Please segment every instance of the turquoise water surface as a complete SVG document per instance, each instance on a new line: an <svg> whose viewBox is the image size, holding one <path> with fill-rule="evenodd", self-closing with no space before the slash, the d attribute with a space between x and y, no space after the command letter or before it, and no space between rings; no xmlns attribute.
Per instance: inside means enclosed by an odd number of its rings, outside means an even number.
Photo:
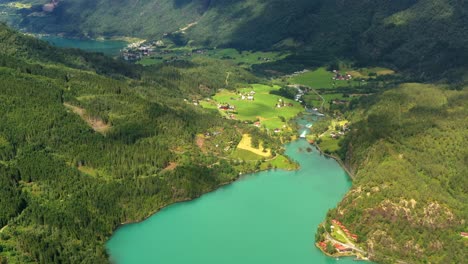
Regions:
<svg viewBox="0 0 468 264"><path fill-rule="evenodd" d="M113 262L120 264L148 263L181 264L193 263L208 264L272 264L357 263L350 258L335 259L325 256L314 245L314 237L317 226L324 218L329 208L335 207L351 186L351 181L343 170L334 160L323 157L314 149L311 153L306 150L310 145L303 138L286 145L286 154L301 164L301 169L296 171L273 170L247 175L236 182L192 201L170 205L141 223L131 224L118 229L107 244L107 248Z"/></svg>
<svg viewBox="0 0 468 264"><path fill-rule="evenodd" d="M95 52L101 52L107 55L111 56L115 56L119 55L120 50L126 47L128 43L124 41L108 40L99 41L101 40L84 39L80 39L68 38L56 36L43 36L39 38L48 42L51 44L58 47L75 48L81 49L86 51Z"/></svg>

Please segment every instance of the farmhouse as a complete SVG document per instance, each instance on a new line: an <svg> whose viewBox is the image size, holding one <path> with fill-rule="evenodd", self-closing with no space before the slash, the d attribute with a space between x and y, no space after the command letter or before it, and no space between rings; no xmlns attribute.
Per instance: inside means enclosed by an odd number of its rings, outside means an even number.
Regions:
<svg viewBox="0 0 468 264"><path fill-rule="evenodd" d="M341 253L346 252L351 252L352 250L352 248L341 245L342 244L335 243L334 246L337 251Z"/></svg>
<svg viewBox="0 0 468 264"><path fill-rule="evenodd" d="M348 73L342 74L338 71L337 70L333 70L334 75L335 73L334 77L331 78L334 80L351 80L352 78L353 77L349 74Z"/></svg>
<svg viewBox="0 0 468 264"><path fill-rule="evenodd" d="M230 109L229 105L222 105L218 107L220 108L218 109L223 110L229 110Z"/></svg>

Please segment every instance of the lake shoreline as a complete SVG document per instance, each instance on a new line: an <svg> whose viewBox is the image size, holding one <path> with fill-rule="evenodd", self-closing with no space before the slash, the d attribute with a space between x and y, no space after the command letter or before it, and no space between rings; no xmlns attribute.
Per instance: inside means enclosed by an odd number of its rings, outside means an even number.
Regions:
<svg viewBox="0 0 468 264"><path fill-rule="evenodd" d="M214 192L225 186L229 185L236 182L242 178L254 173L265 172L273 170L279 170L275 168L270 168L270 169L250 171L244 174L239 174L234 178L228 181L221 183L215 187L211 190L203 193L193 198L187 198L175 201L166 205L160 207L155 210L147 216L140 220L124 222L119 224L113 231L112 234L114 234L118 229L123 227L127 225L136 224L140 223L146 220L162 210L167 207L173 205L180 203L189 202L199 198L204 195ZM295 137L287 142L287 140L283 142L283 146L284 146L300 139L299 137ZM301 166L294 161L290 160L298 165L295 169L283 169L286 171L296 171L301 169ZM305 112L301 112L290 120L295 120L301 117ZM273 157L276 158L277 156ZM289 157L286 158L290 159Z"/></svg>
<svg viewBox="0 0 468 264"><path fill-rule="evenodd" d="M320 154L332 159L334 159L345 171L348 175L351 180L354 181L355 179L355 175L352 171L351 173L351 169L347 167L341 159L341 158L335 156L324 152L322 150L317 143L313 143L313 144L320 153Z"/></svg>
<svg viewBox="0 0 468 264"><path fill-rule="evenodd" d="M231 180L224 182L219 184L211 190L203 193L195 197L191 198L187 198L175 201L166 205L162 206L158 208L147 216L140 220L124 222L119 224L114 230L111 235L111 236L121 228L128 225L137 224L145 221L159 212L167 207L181 203L189 202L197 199L207 194L212 193L217 191L223 187L234 183L252 174L277 170L292 171L298 170L302 167L298 166L297 169L276 169L274 168L262 170L257 170L249 172L239 175ZM297 139L284 143L287 144L300 139Z"/></svg>
<svg viewBox="0 0 468 264"><path fill-rule="evenodd" d="M176 205L182 203L193 201L203 196L217 191L224 187L232 184L242 179L248 178L249 176L259 172L264 172L280 170L281 171L283 169L268 169L264 170L257 170L253 171L243 174L239 174L233 178L224 182L220 183L211 190L202 193L194 197L188 198L183 198L159 207L147 215L147 216L135 221L129 221L120 223L114 230L110 236L111 237L115 235L121 228L124 228L134 224L138 224L143 222L147 220L160 212L167 207ZM335 157L326 154L317 146L315 146L318 151L317 156L323 156L327 158L332 158L338 162L340 168L344 169L348 179L352 178L347 168L345 168L343 163ZM311 145L307 140L296 137L294 139L283 142L285 147L292 143L297 142L303 142L299 144L306 145ZM300 162L295 159L294 156L287 155L288 159L292 160L299 165L296 169L284 170L285 171L300 171L303 167ZM109 260L112 257L111 252L107 247L107 252L109 256ZM325 254L327 258L337 256L332 256L328 254ZM332 205L328 205L331 207L329 208L336 207L336 204ZM311 226L312 228L314 224L312 222ZM300 114L296 118L300 118ZM308 172L309 169L305 168Z"/></svg>

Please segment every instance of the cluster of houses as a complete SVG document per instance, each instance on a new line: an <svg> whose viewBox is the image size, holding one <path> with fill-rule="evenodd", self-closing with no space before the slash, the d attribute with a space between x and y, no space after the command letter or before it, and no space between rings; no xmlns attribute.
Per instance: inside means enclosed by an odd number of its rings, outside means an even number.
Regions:
<svg viewBox="0 0 468 264"><path fill-rule="evenodd" d="M143 42L136 42L138 43L133 43L127 46L125 49L121 50L121 56L124 60L129 61L135 61L154 54L155 46L152 44L146 44Z"/></svg>
<svg viewBox="0 0 468 264"><path fill-rule="evenodd" d="M331 132L330 135L331 138L336 139L341 138L339 137L344 136L347 131L349 131L349 123L345 123L347 124L344 124L342 130L337 132Z"/></svg>
<svg viewBox="0 0 468 264"><path fill-rule="evenodd" d="M285 103L285 101L284 100L280 98L279 100L278 98L278 102L275 105L276 108L289 107L295 106L291 103Z"/></svg>
<svg viewBox="0 0 468 264"><path fill-rule="evenodd" d="M358 237L356 234L352 234L340 221L334 219L333 218L332 223L335 225L340 227L345 233L348 237L350 237L355 241L357 241ZM333 224L332 226L331 225L332 229L334 228Z"/></svg>
<svg viewBox="0 0 468 264"><path fill-rule="evenodd" d="M337 70L333 70L334 75L335 74L332 78L332 80L351 80L352 78L352 76L348 73L342 74L338 71Z"/></svg>
<svg viewBox="0 0 468 264"><path fill-rule="evenodd" d="M235 110L235 106L231 105L227 103L225 104L218 104L218 109L226 111L229 110Z"/></svg>
<svg viewBox="0 0 468 264"><path fill-rule="evenodd" d="M340 132L331 132L330 135L331 138L336 139L340 138L340 137L345 135L346 134L342 131L338 131Z"/></svg>
<svg viewBox="0 0 468 264"><path fill-rule="evenodd" d="M250 91L250 92L243 94L244 93L239 93L240 99L243 100L247 100L254 101L255 99L254 97L256 93L254 92L256 91Z"/></svg>
<svg viewBox="0 0 468 264"><path fill-rule="evenodd" d="M338 243L334 243L333 245L336 250L340 253L351 252L352 250L352 248L348 247ZM323 249L322 250L326 251L327 245L324 241L319 242L319 246Z"/></svg>
<svg viewBox="0 0 468 264"><path fill-rule="evenodd" d="M161 59L165 58L163 62L168 62L172 61L179 60L183 58L191 57L193 54L197 54L201 55L206 53L206 50L202 49L198 49L187 52L179 52L171 50L165 49L168 46L161 40L149 42L141 41L130 44L120 52L121 58L127 61L136 61L150 56L155 57ZM173 56L167 56L172 55Z"/></svg>
<svg viewBox="0 0 468 264"><path fill-rule="evenodd" d="M235 106L233 105L231 105L227 103L225 104L218 104L218 108L219 110L228 111L233 111L235 110ZM236 118L235 114L232 113L232 112L227 114L228 118L231 119L235 120Z"/></svg>

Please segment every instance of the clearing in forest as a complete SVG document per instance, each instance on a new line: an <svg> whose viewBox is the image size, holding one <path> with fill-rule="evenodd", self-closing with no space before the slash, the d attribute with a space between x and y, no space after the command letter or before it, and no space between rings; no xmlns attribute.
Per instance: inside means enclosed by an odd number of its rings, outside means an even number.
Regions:
<svg viewBox="0 0 468 264"><path fill-rule="evenodd" d="M76 114L80 116L93 130L99 133L104 134L112 127L110 125L105 123L104 121L99 118L93 117L88 116L85 109L75 106L72 105L68 103L64 103L64 106L71 110Z"/></svg>

